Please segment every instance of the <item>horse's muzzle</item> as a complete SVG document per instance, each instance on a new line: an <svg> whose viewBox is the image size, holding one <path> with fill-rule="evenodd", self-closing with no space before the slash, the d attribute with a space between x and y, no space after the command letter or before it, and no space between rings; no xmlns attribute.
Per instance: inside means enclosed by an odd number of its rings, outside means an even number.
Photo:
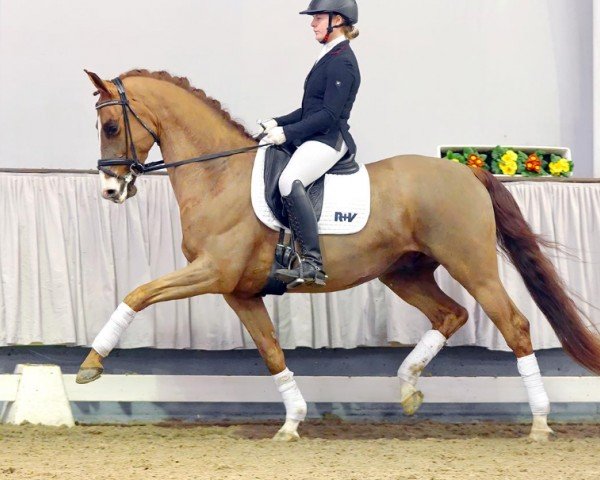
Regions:
<svg viewBox="0 0 600 480"><path fill-rule="evenodd" d="M101 180L102 185L101 192L102 198L119 204L124 202L127 199L136 195L137 193L137 188L135 184L136 177L131 176L119 177L108 176L102 172L99 174L102 175Z"/></svg>

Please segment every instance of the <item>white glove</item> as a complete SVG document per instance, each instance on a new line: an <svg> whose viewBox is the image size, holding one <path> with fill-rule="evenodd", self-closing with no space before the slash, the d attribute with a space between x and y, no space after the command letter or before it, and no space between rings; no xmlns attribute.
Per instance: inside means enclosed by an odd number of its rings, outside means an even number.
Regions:
<svg viewBox="0 0 600 480"><path fill-rule="evenodd" d="M269 132L264 139L268 143L272 143L276 145L280 145L286 142L286 138L284 132L283 127L273 127Z"/></svg>
<svg viewBox="0 0 600 480"><path fill-rule="evenodd" d="M267 134L268 133L274 128L278 126L277 122L273 119L268 119L270 120L263 121L259 120L258 123L263 129L263 133Z"/></svg>

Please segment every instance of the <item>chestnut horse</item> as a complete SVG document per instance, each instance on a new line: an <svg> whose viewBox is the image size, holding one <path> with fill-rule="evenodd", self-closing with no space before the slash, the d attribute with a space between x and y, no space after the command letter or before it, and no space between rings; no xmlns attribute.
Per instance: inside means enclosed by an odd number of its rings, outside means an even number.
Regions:
<svg viewBox="0 0 600 480"><path fill-rule="evenodd" d="M324 235L321 239L324 261L329 277L326 287L303 286L291 292L329 292L341 290L378 278L402 299L422 311L431 321L433 332L443 342L407 368L413 373L411 383L401 377L400 400L406 413L413 413L422 403L422 394L416 388L417 377L445 341L467 322L467 311L441 291L434 279L434 271L441 265L477 300L518 358L534 358L528 322L512 302L498 276L497 245L512 259L531 295L552 326L564 348L578 363L600 374L600 340L589 331L554 268L539 247L545 242L530 230L510 192L488 172L440 159L409 155L390 158L366 165L371 181L371 217L363 230L353 235ZM183 233L182 250L190 265L134 289L123 300L132 315L155 303L210 293L221 293L251 335L271 375L287 371L284 356L262 298L258 295L269 276L278 234L261 223L253 212L250 193L254 151L167 169L180 210ZM118 77L123 82L102 80L95 73L87 72L100 97L97 106L102 158L134 159L143 164L152 145L158 141L166 165L195 156L258 145L256 141L224 111L218 102L190 86L187 80L164 73L133 70ZM136 192L129 167L115 162L101 172L104 198L120 203ZM544 440L551 431L546 424L549 404L535 411L534 407L541 397L548 402L535 362L532 374L522 372L534 415L531 437ZM294 400L285 399L286 422L274 438L282 440L298 439L297 427L306 414L306 405L298 389ZM95 380L103 372L102 355L92 349L82 364L76 381L85 383ZM121 95L115 85L123 85Z"/></svg>

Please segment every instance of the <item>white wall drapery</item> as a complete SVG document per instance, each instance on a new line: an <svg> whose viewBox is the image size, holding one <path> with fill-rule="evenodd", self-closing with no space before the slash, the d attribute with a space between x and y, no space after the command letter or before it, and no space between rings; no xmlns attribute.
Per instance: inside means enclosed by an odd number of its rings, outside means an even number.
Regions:
<svg viewBox="0 0 600 480"><path fill-rule="evenodd" d="M49 344L89 345L121 299L135 286L186 265L180 250L181 236L178 209L167 176L146 176L138 180L139 194L121 206L100 199L97 175L77 173L44 174L0 173L0 345L42 343ZM290 295L267 298L267 304L284 348L382 346L392 343L413 344L430 325L423 315L397 298L377 280L348 291L321 295ZM568 287L592 303L600 297L600 183L516 182L507 184L534 230L565 245L569 251L586 261L560 255L553 260ZM126 348L142 347L208 349L213 350L253 347L253 343L236 317L220 296L211 295L156 305L139 314L119 345ZM474 345L503 350L508 349L502 338L471 297L442 270L435 273L442 288L470 311L471 320L450 341L450 345ZM532 301L514 268L503 260L500 264L501 277L511 296L530 321L535 349L560 346L548 324ZM591 318L599 319L600 313L584 303L578 302Z"/></svg>

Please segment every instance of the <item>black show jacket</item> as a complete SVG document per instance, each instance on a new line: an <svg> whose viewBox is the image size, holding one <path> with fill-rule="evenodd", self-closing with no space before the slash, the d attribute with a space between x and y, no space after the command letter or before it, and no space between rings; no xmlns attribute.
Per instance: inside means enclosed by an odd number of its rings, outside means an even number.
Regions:
<svg viewBox="0 0 600 480"><path fill-rule="evenodd" d="M349 131L348 119L360 85L361 78L357 61L348 41L342 41L318 61L309 73L305 81L302 107L287 115L275 118L278 125L283 127L287 142L298 146L306 141L313 140L327 144L339 151L343 139L352 155L356 153L356 145Z"/></svg>

